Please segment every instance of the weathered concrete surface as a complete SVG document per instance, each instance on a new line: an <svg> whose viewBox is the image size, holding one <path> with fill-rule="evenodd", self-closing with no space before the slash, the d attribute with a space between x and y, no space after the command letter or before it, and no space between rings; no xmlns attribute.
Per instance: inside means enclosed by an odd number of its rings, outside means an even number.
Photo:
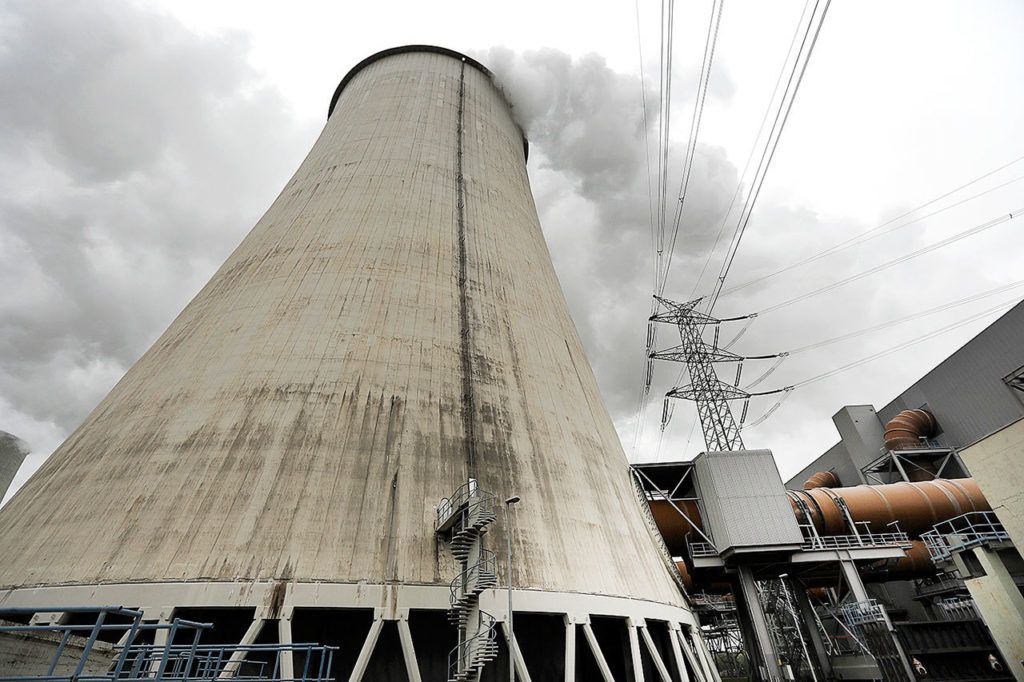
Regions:
<svg viewBox="0 0 1024 682"><path fill-rule="evenodd" d="M486 74L449 56L423 52L392 55L365 66L347 85L319 140L280 196L214 277L86 420L0 513L0 586L147 580L288 578L310 581L447 584L453 565L433 535L434 505L472 475L500 497L520 494L513 530L517 587L624 596L683 604L632 489L623 453L569 315L543 239L527 178L522 140L507 103ZM487 538L491 547L504 547L504 525L499 522Z"/></svg>
<svg viewBox="0 0 1024 682"><path fill-rule="evenodd" d="M970 595L987 626L995 643L1015 680L1024 681L1024 599L998 553L983 547L969 549L974 555L986 575L964 579Z"/></svg>
<svg viewBox="0 0 1024 682"><path fill-rule="evenodd" d="M19 469L25 457L30 452L26 442L9 433L0 430L0 501L4 497Z"/></svg>
<svg viewBox="0 0 1024 682"><path fill-rule="evenodd" d="M37 632L35 633L0 633L0 675L8 676L21 675L41 676L47 672L57 650L60 640L60 633ZM68 641L54 671L55 675L68 675L74 672L82 657L87 640L82 637L72 636ZM105 642L95 642L82 672L86 674L101 675L108 671L114 654L112 646ZM0 625L17 625L0 619Z"/></svg>
<svg viewBox="0 0 1024 682"><path fill-rule="evenodd" d="M1024 454L1024 419L1019 419L963 450L959 454L980 487L1016 546L1024 552Z"/></svg>

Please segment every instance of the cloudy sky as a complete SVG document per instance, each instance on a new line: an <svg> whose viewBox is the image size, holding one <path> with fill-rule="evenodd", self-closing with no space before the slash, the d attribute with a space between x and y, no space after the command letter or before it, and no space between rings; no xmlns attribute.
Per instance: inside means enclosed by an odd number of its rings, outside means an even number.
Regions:
<svg viewBox="0 0 1024 682"><path fill-rule="evenodd" d="M341 76L362 57L395 44L435 43L473 54L497 71L532 141L530 173L545 232L573 314L627 451L635 459L692 457L703 445L689 405L679 404L663 437L659 437L660 397L678 378L677 367L658 366L644 428L638 440L636 411L651 286L651 251L637 13L650 127L657 124L658 3L518 2L261 3L178 0L171 2L16 0L0 5L0 355L0 429L19 435L33 447L15 485L19 485L83 418L203 284L273 200L322 128L330 95ZM994 170L1002 169L899 221L883 236L722 297L715 313L737 316L775 306L1024 207L1024 140L1023 5L1015 0L974 2L835 0L728 283L738 285L852 238ZM723 254L713 254L703 282L697 282L752 147L805 3L728 0L723 14L686 214L665 293L671 299L706 293ZM905 350L797 389L773 417L744 433L747 446L773 448L785 477L837 440L829 417L844 404L884 404L1024 295L1022 285L873 333L792 355L759 389L792 384L959 322L967 322ZM788 351L1021 282L1022 223L1014 219L912 260L759 316L732 349L749 355ZM670 187L681 169L711 2L679 3L676 16ZM751 405L752 420L772 404L764 399Z"/></svg>

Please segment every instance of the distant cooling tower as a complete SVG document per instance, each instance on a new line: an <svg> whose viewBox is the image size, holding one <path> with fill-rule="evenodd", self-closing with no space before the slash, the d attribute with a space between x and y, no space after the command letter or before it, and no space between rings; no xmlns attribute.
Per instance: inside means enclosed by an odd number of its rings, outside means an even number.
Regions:
<svg viewBox="0 0 1024 682"><path fill-rule="evenodd" d="M413 45L381 52L356 65L336 90L325 129L292 179L233 254L166 331L0 513L0 590L0 606L112 604L143 608L155 620L177 613L214 621L221 641L316 641L340 646L336 674L344 678L448 680L448 653L462 635L448 620L452 582L463 566L452 553L456 530L435 529L470 498L497 500L475 557L488 559L493 578L477 596L480 609L496 618L498 659L483 668L483 680L505 679L506 534L511 532L516 640L531 679L631 679L636 663L654 680L662 663L676 680L681 665L714 680L695 621L631 481L624 455L565 304L539 225L526 171L526 145L505 98L483 66L451 50ZM520 495L506 525L502 500Z"/></svg>

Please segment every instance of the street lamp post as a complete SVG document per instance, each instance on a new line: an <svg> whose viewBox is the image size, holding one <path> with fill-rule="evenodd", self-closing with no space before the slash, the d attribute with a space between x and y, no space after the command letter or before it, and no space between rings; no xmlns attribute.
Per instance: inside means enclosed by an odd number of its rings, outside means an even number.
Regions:
<svg viewBox="0 0 1024 682"><path fill-rule="evenodd" d="M517 504L521 499L514 495L505 500L505 529L507 541L508 603L508 612L507 616L508 628L509 682L515 682L515 664L513 648L514 643L512 593L513 585L513 577L512 528L510 522L510 506Z"/></svg>

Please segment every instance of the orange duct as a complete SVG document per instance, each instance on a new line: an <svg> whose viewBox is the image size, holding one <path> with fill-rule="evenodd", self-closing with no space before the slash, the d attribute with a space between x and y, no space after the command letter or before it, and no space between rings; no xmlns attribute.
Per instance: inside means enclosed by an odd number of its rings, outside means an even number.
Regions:
<svg viewBox="0 0 1024 682"><path fill-rule="evenodd" d="M649 505L656 524L672 556L681 556L687 553L687 535L692 532L691 541L696 542L704 541L699 532L702 528L702 522L697 502L690 500L681 500L670 503L665 499L649 500ZM693 522L693 526L678 512L683 511ZM674 509L673 504L680 510Z"/></svg>
<svg viewBox="0 0 1024 682"><path fill-rule="evenodd" d="M936 524L971 511L990 511L991 507L973 478L964 478L835 488L821 487L788 492L795 515L799 523L811 523L822 536L851 534L841 505L845 504L855 522L868 524L866 530L873 533L892 532L898 528L913 538L930 529ZM687 554L687 534L692 542L701 541L702 521L697 503L691 500L669 502L663 499L648 501L655 521L673 557ZM934 575L935 567L923 542L915 539L902 559L864 567L861 574L866 582L884 582ZM679 568L687 587L692 587L693 579L684 564ZM806 518L799 502L803 502L811 518ZM685 519L678 511L683 512L690 520Z"/></svg>
<svg viewBox="0 0 1024 682"><path fill-rule="evenodd" d="M895 530L893 523L897 522L899 529L911 536L918 536L938 523L971 511L990 511L991 507L973 478L961 479L942 479L909 483L904 482L882 485L862 485L836 489L822 488L800 491L789 491L794 510L800 523L812 523L821 535L850 534L839 500L845 502L852 518L858 523L867 522L870 532L889 532ZM806 520L797 500L803 501L809 510L810 518Z"/></svg>
<svg viewBox="0 0 1024 682"><path fill-rule="evenodd" d="M937 422L931 413L922 409L903 410L895 416L886 424L884 433L885 447L891 450L899 450L920 447L922 438L931 438L937 434Z"/></svg>
<svg viewBox="0 0 1024 682"><path fill-rule="evenodd" d="M817 488L833 488L841 485L838 475L832 471L824 471L815 473L806 480L803 485L803 490L809 490Z"/></svg>

